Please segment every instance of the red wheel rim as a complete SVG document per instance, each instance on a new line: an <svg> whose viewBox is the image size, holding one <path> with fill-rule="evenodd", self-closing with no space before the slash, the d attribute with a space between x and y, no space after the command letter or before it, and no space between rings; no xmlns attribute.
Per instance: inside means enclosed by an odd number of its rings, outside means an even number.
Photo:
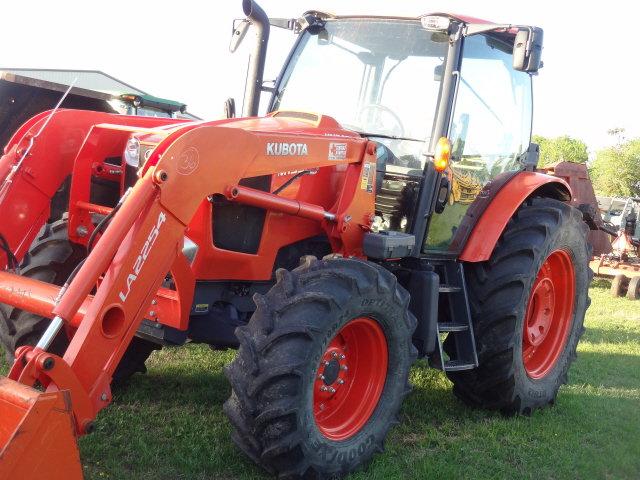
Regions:
<svg viewBox="0 0 640 480"><path fill-rule="evenodd" d="M561 250L556 250L549 255L540 269L533 285L528 305L523 329L522 354L525 369L529 377L536 379L544 378L553 368L564 349L572 321L574 307L575 275L572 260L568 252Z"/></svg>
<svg viewBox="0 0 640 480"><path fill-rule="evenodd" d="M348 439L360 431L374 412L384 388L388 365L388 352L386 338L382 329L378 323L370 318L358 317L347 323L330 342L322 356L313 385L313 405L315 422L323 435L328 439L338 441Z"/></svg>

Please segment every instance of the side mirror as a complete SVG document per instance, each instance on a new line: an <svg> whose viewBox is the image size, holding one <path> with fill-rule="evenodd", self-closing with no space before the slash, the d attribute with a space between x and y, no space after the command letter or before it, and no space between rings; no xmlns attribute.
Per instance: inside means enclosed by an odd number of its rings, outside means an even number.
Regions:
<svg viewBox="0 0 640 480"><path fill-rule="evenodd" d="M225 101L224 107L225 117L228 119L237 117L236 116L235 102L234 98L230 97Z"/></svg>
<svg viewBox="0 0 640 480"><path fill-rule="evenodd" d="M515 38L513 50L513 66L514 70L530 73L536 73L542 65L541 56L543 41L543 29L536 27L528 27L518 31Z"/></svg>
<svg viewBox="0 0 640 480"><path fill-rule="evenodd" d="M250 21L245 19L234 21L232 35L229 47L230 52L233 53L235 52L241 43L245 36L250 26Z"/></svg>

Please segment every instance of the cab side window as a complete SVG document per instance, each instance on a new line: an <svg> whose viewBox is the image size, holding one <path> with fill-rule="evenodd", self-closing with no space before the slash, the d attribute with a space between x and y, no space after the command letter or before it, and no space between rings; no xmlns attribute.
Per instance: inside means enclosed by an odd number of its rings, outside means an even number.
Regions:
<svg viewBox="0 0 640 480"><path fill-rule="evenodd" d="M511 66L512 58L510 45L504 45L498 40L484 35L474 35L465 40L464 51L456 104L450 137L455 147L456 160L474 159L483 163L484 176L494 176L502 171L517 168L514 163L529 145L531 124L531 81L529 75L523 72L514 71Z"/></svg>
<svg viewBox="0 0 640 480"><path fill-rule="evenodd" d="M448 249L467 210L484 185L501 173L518 170L522 167L519 158L527 149L530 141L531 119L531 78L527 73L515 71L512 67L512 47L489 35L475 35L465 39L457 94L449 136L452 143L452 157L448 173L452 187L449 203L442 214L433 216L424 249L442 251Z"/></svg>

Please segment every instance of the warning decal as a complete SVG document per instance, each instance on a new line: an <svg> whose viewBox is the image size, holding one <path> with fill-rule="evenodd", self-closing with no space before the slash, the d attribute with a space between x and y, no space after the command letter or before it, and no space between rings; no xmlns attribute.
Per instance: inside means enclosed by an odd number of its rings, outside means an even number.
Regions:
<svg viewBox="0 0 640 480"><path fill-rule="evenodd" d="M347 143L330 143L329 146L328 160L342 160L346 159L347 153Z"/></svg>
<svg viewBox="0 0 640 480"><path fill-rule="evenodd" d="M360 188L370 193L373 191L373 186L372 164L370 163L365 163L363 166L363 172L361 180Z"/></svg>

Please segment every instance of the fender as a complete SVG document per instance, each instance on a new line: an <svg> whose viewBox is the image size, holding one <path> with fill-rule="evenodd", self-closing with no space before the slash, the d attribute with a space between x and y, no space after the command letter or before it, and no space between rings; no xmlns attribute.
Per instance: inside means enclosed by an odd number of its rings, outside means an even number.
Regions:
<svg viewBox="0 0 640 480"><path fill-rule="evenodd" d="M481 262L489 259L497 243L509 220L524 201L533 194L538 193L542 196L554 198L564 201L571 201L572 195L570 187L563 179L536 172L523 171L513 176L496 194L484 211L474 227L463 249L459 259L468 262Z"/></svg>

